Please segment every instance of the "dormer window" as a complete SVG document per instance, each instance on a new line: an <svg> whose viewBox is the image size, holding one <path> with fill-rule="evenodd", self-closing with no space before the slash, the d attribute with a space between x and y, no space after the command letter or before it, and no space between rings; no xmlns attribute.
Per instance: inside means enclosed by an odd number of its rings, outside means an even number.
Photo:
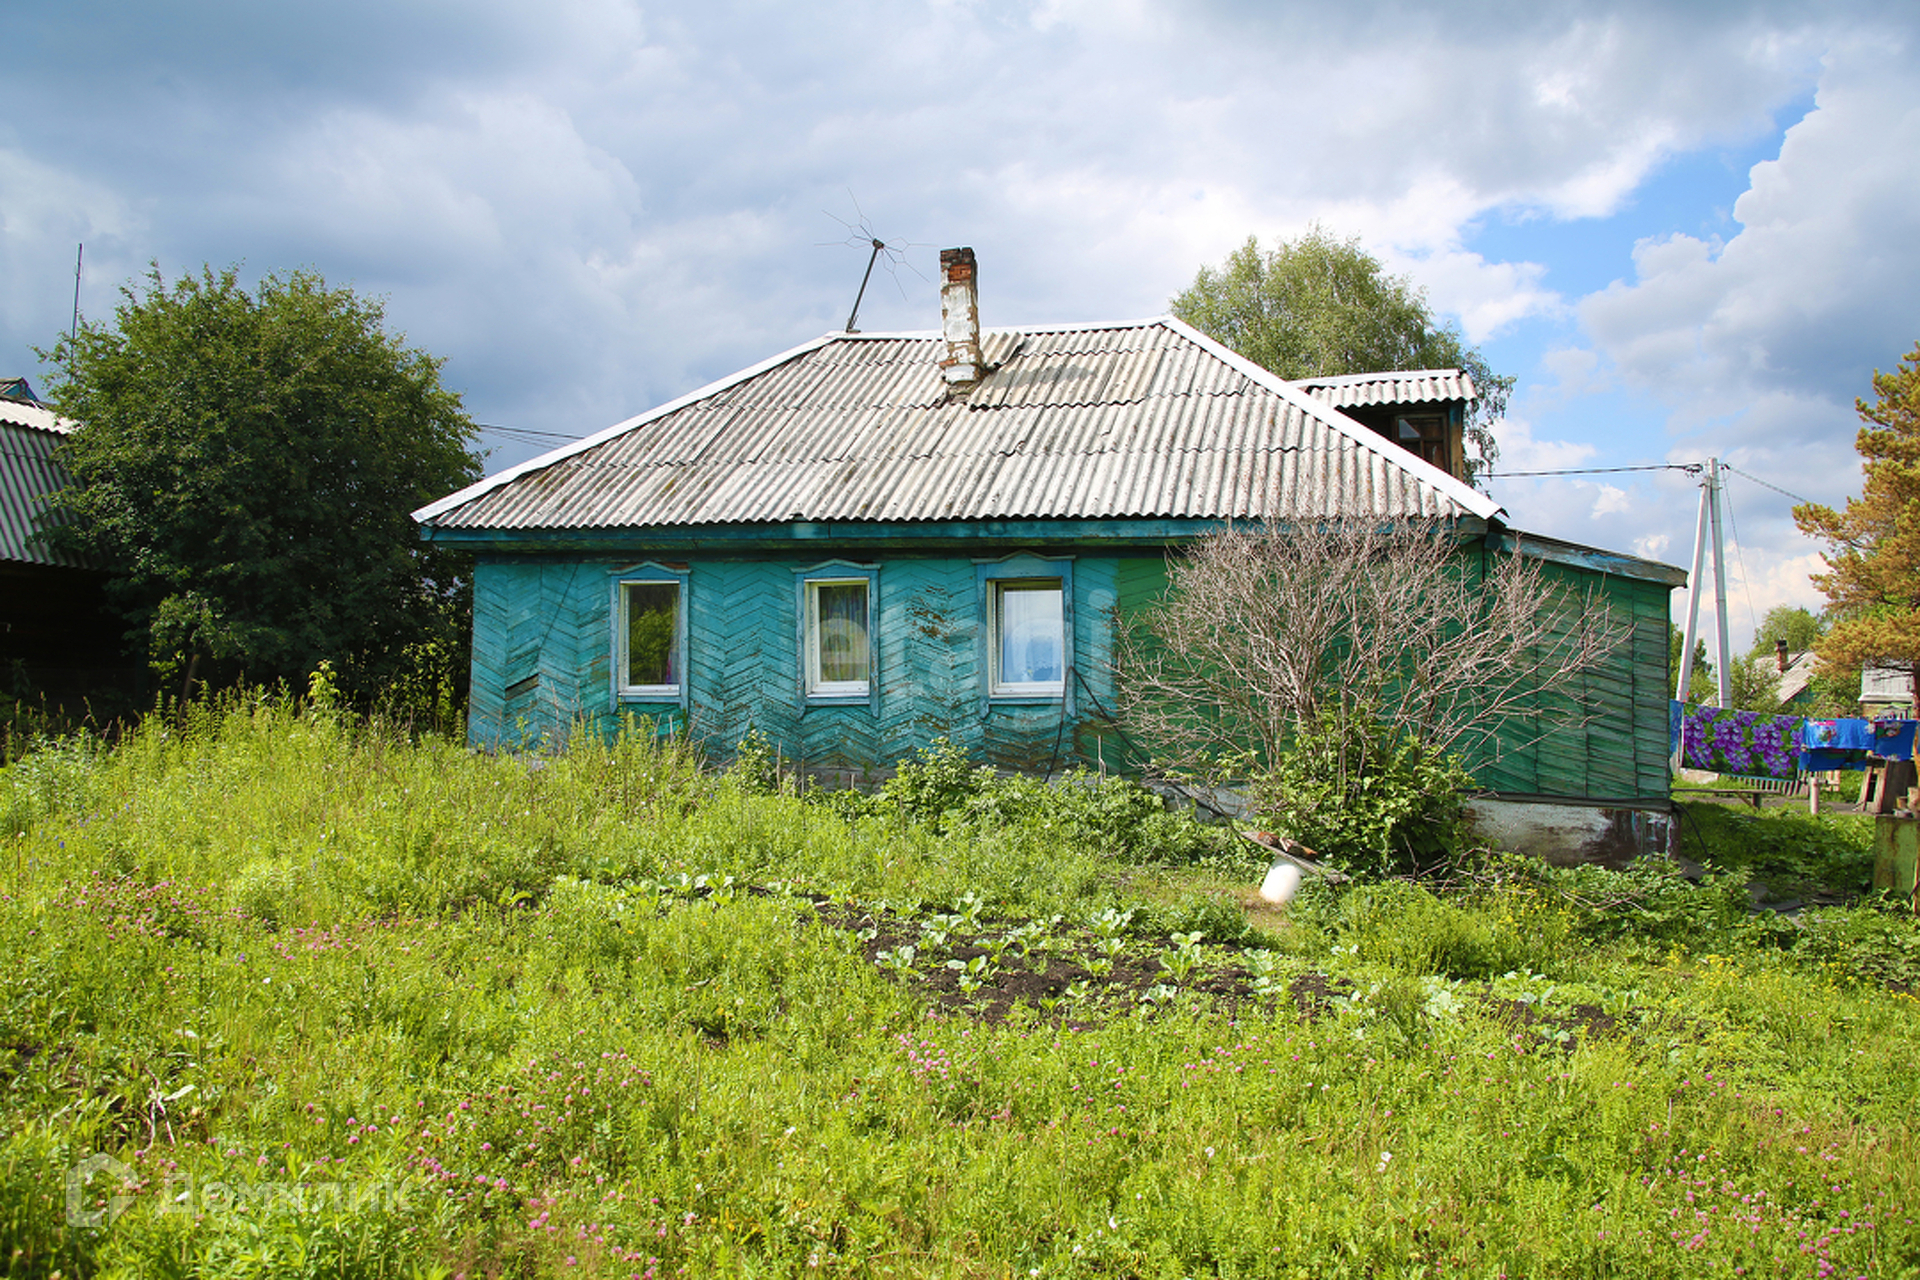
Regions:
<svg viewBox="0 0 1920 1280"><path fill-rule="evenodd" d="M1403 414L1394 416L1392 438L1402 446L1443 471L1452 473L1449 424L1446 416L1439 414Z"/></svg>

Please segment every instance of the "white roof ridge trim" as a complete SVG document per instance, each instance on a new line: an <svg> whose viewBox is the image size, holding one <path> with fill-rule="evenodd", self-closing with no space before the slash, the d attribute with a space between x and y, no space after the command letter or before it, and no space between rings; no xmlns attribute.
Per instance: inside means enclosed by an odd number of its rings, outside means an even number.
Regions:
<svg viewBox="0 0 1920 1280"><path fill-rule="evenodd" d="M1320 376L1289 380L1293 385L1308 387L1359 385L1372 382L1436 379L1451 376L1471 376L1466 370L1458 367L1445 367L1415 370L1386 370L1364 373Z"/></svg>
<svg viewBox="0 0 1920 1280"><path fill-rule="evenodd" d="M1506 512L1499 503L1310 395L1296 384L1282 378L1173 316L1166 316L1160 322L1199 345L1263 387L1268 388L1310 416L1346 436L1394 466L1411 473L1481 519L1505 518Z"/></svg>
<svg viewBox="0 0 1920 1280"><path fill-rule="evenodd" d="M54 410L42 404L30 404L19 401L0 399L0 424L31 430L40 430L64 436L72 434L80 424L76 421L59 416Z"/></svg>
<svg viewBox="0 0 1920 1280"><path fill-rule="evenodd" d="M1032 325L986 326L981 329L982 337L997 335L1008 336L1024 336L1034 334L1087 332L1104 332L1131 329L1143 329L1155 327L1171 317L1162 315L1133 320L1096 322L1068 322ZM907 331L849 332L836 331L823 335L822 341L907 340L935 340L943 337L943 332L937 329Z"/></svg>

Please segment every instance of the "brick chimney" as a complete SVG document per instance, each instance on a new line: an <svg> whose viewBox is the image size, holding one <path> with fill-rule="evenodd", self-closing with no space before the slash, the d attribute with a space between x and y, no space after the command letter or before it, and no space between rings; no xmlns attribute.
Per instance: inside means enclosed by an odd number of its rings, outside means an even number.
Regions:
<svg viewBox="0 0 1920 1280"><path fill-rule="evenodd" d="M945 350L940 361L943 379L952 391L963 396L979 381L984 371L981 354L975 255L971 247L941 250L940 259L943 279L941 293L943 334Z"/></svg>
<svg viewBox="0 0 1920 1280"><path fill-rule="evenodd" d="M1790 663L1788 642L1783 638L1777 638L1775 642L1775 657L1779 672L1784 674L1788 670Z"/></svg>

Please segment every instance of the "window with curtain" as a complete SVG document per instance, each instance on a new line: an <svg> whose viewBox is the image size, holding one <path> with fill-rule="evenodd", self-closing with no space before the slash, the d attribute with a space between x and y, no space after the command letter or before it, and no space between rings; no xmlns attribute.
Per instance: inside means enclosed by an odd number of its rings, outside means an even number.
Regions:
<svg viewBox="0 0 1920 1280"><path fill-rule="evenodd" d="M1056 695L1064 691L1065 657L1065 626L1062 582L1059 578L994 580L991 587L989 624L992 692L995 696Z"/></svg>
<svg viewBox="0 0 1920 1280"><path fill-rule="evenodd" d="M807 693L815 697L867 697L870 690L870 671L872 647L869 579L810 579L806 584L806 641Z"/></svg>

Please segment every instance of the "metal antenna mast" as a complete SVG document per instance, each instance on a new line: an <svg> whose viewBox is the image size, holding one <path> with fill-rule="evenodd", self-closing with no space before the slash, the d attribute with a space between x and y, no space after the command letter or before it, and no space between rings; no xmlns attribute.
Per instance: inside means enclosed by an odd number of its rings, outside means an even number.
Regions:
<svg viewBox="0 0 1920 1280"><path fill-rule="evenodd" d="M857 333L855 326L860 306L875 263L880 255L887 247L879 238L870 238L871 254L851 311L846 324L845 333Z"/></svg>
<svg viewBox="0 0 1920 1280"><path fill-rule="evenodd" d="M76 257L75 288L73 301L72 318L70 324L70 348L77 337L77 322L78 316L84 243L77 244Z"/></svg>
<svg viewBox="0 0 1920 1280"><path fill-rule="evenodd" d="M858 223L850 222L831 213L824 213L847 228L849 235L843 243L852 246L864 246L870 249L869 259L845 327L845 333L857 333L857 317L875 266L883 254L888 257L888 272L895 274L897 287L898 281L896 267L904 264L918 276L919 272L906 257L906 250L927 247L900 242L889 243L880 239L854 200L854 205ZM907 295L902 287L901 294L903 301Z"/></svg>

